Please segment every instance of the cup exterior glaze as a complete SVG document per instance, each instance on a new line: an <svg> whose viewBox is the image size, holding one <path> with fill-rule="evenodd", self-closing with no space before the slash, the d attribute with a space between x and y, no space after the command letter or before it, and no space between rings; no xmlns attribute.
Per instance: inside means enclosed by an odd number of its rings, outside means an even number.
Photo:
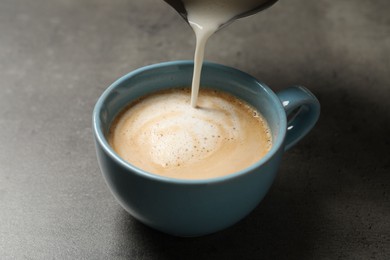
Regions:
<svg viewBox="0 0 390 260"><path fill-rule="evenodd" d="M172 235L185 237L206 235L227 228L240 220L250 213L259 203L267 193L274 180L284 152L286 148L287 122L287 113L284 105L289 95L288 91L283 94L284 102L264 84L247 74L231 67L205 62L203 66L201 84L203 86L226 91L249 103L261 112L267 120L272 132L273 146L270 152L254 165L233 174L221 177L201 180L189 180L168 178L146 172L126 162L115 153L108 143L106 137L111 123L117 114L130 102L146 94L167 88L184 87L190 87L192 78L193 66L193 61L173 61L147 66L134 71L124 76L112 84L101 96L95 106L93 114L93 129L99 165L105 180L111 191L122 207L134 217L143 223L153 228ZM314 123L306 127L308 129L300 138L307 133L317 120L319 112L319 104L317 113L314 117Z"/></svg>

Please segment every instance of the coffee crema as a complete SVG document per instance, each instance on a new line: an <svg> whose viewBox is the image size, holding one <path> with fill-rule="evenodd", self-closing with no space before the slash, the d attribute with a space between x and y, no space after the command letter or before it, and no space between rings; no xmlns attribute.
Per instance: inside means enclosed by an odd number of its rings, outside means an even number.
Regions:
<svg viewBox="0 0 390 260"><path fill-rule="evenodd" d="M190 107L191 94L189 88L181 88L160 91L141 98L127 106L115 119L111 126L108 136L108 141L117 154L126 161L139 168L154 174L181 179L205 179L227 175L246 168L261 159L272 148L272 139L270 130L264 117L248 104L230 94L220 91L202 88L199 93L200 97L197 108Z"/></svg>

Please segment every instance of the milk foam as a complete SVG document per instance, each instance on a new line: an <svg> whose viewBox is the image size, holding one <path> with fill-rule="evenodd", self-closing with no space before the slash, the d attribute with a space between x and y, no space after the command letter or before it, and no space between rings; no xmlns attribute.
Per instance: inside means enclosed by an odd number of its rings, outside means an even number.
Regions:
<svg viewBox="0 0 390 260"><path fill-rule="evenodd" d="M182 0L183 3L187 12L187 18L190 24L195 24L199 27L208 28L213 28L216 30L230 21L235 17L243 13L251 10L269 1L267 0L201 0Z"/></svg>
<svg viewBox="0 0 390 260"><path fill-rule="evenodd" d="M143 99L135 104L120 116L111 131L110 142L116 152L126 160L143 169L157 174L167 172L173 176L187 178L179 174L189 172L188 167L196 172L191 178L202 177L209 163L212 169L221 162L225 164L244 156L243 152L248 152L248 156L251 157L251 149L255 148L255 159L250 159L247 166L257 160L269 150L271 144L269 131L263 126L267 123L260 117L255 118L253 109L244 104L240 104L233 100L210 90L202 90L203 95L196 109L189 106L190 96L188 90L175 90L173 91L166 91ZM244 149L248 141L257 143L249 144L249 150ZM222 169L226 174L235 170ZM217 157L226 157L227 161ZM242 117L245 110L246 117Z"/></svg>

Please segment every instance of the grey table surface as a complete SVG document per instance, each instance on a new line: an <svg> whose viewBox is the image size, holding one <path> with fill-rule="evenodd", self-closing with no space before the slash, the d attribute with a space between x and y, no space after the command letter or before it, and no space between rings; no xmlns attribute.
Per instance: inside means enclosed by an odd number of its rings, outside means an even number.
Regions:
<svg viewBox="0 0 390 260"><path fill-rule="evenodd" d="M91 128L91 115L94 104L105 88L117 78L139 67L163 61L193 58L194 38L192 31L174 11L161 0L132 1L128 0L0 0L0 259L307 259L390 259L390 1L339 0L301 0L281 1L266 12L238 21L213 36L207 46L206 59L238 68L255 76L277 91L296 84L305 85L317 95L322 105L322 115L315 129L301 142L286 154L274 185L262 203L246 218L231 228L209 236L183 239L169 236L153 230L137 222L119 206L106 186L97 164Z"/></svg>

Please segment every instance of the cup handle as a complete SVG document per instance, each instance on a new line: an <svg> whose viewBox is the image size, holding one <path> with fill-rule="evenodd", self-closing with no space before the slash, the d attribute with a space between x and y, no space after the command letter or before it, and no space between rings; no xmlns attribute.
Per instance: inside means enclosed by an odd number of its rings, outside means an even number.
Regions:
<svg viewBox="0 0 390 260"><path fill-rule="evenodd" d="M320 104L316 97L306 88L301 86L294 86L285 89L277 93L277 97L278 96L285 110L288 122L287 123L287 130L285 142L285 151L289 150L293 146L300 140L313 128L319 117L320 113Z"/></svg>

